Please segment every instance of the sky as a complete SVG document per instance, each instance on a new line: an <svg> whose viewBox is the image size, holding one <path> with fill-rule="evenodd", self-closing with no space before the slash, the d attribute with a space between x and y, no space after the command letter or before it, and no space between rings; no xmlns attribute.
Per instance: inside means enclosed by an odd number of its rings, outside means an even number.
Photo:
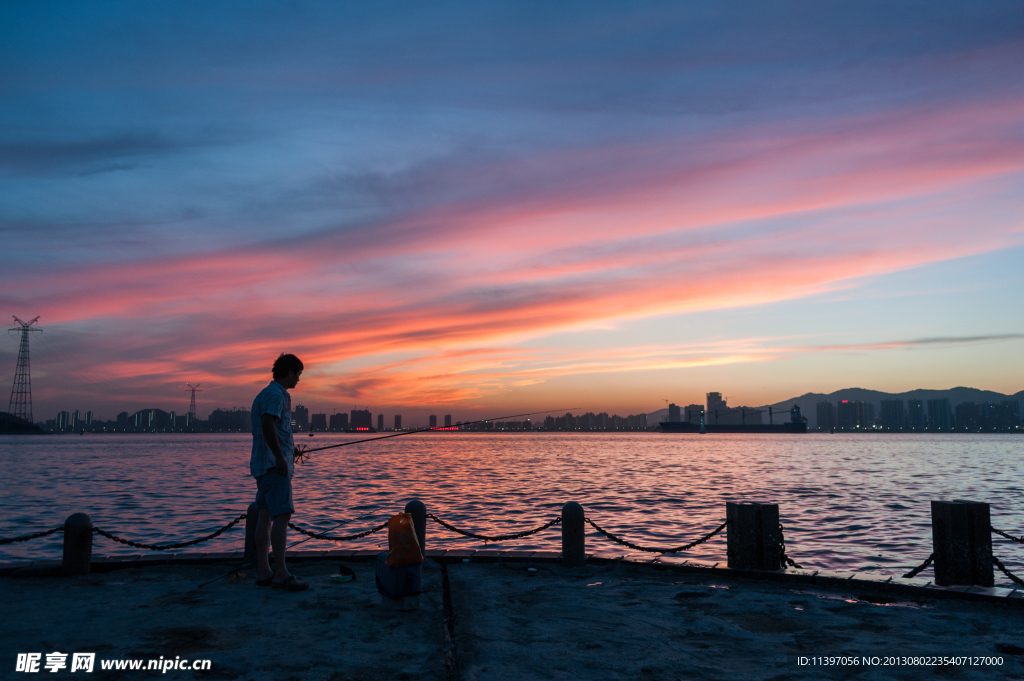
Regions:
<svg viewBox="0 0 1024 681"><path fill-rule="evenodd" d="M966 386L1011 393L1024 389L1024 78L1024 4L1011 2L574 3L54 2L17 0L0 4L0 315L40 320L31 348L35 419L78 408L106 419L142 408L188 411L187 383L200 384L199 413L250 404L280 352L295 352L307 365L293 398L319 413L364 408L414 419L437 412L463 419L545 409L633 414L702 401L707 391L721 391L733 405L762 405L805 393L859 387L889 391ZM11 334L0 346L2 374L13 382L19 339Z"/></svg>

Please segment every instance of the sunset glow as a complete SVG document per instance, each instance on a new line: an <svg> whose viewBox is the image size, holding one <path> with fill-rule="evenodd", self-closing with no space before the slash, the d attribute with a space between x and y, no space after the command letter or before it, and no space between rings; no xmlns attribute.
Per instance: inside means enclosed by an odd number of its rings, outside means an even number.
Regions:
<svg viewBox="0 0 1024 681"><path fill-rule="evenodd" d="M668 3L635 10L614 5L484 9L473 4L352 9L332 4L219 8L185 3L146 9L129 3L71 8L58 2L0 6L0 223L7 251L0 281L0 312L40 320L44 333L32 339L35 410L92 409L106 417L142 408L187 409L186 383L203 383L200 413L221 406L248 406L279 352L295 352L308 366L295 397L319 412L359 407L413 415L443 408L465 418L492 409L559 406L634 413L698 399L709 390L727 390L743 404L769 404L796 394L855 386L891 391L963 385L1006 392L1022 389L1024 261L1024 15L1013 4L959 3L901 11L880 3L783 10L750 3L737 18ZM13 376L18 339L0 346L0 366Z"/></svg>

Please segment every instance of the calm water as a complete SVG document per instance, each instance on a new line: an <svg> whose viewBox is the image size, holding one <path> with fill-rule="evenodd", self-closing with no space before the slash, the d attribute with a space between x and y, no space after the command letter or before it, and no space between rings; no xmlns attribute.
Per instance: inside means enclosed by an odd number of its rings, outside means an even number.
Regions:
<svg viewBox="0 0 1024 681"><path fill-rule="evenodd" d="M577 500L596 523L641 545L668 546L683 544L723 522L727 499L778 502L789 554L806 567L901 574L931 553L930 500L961 498L990 502L994 526L1019 536L1024 530L1024 437L1009 435L821 435L503 434L433 433L392 439L314 454L311 463L297 469L295 522L303 527L340 534L362 531L401 510L408 499L419 497L434 514L457 526L486 534L502 534L534 527L557 515L564 501ZM89 512L95 525L130 539L152 543L184 541L206 534L247 509L256 487L248 473L249 435L86 436L0 437L0 458L5 466L1 538L59 526L73 511ZM60 557L60 534L21 544L0 546L0 560ZM995 538L993 551L1016 573L1024 576L1024 546ZM498 547L560 549L558 526L543 533ZM483 547L428 522L428 543L435 546ZM197 550L239 550L245 533L240 526ZM686 555L725 560L724 534ZM101 556L140 552L97 536L93 551ZM615 550L619 547L593 532L587 536L589 549ZM356 438L341 434L302 439L317 446ZM381 532L350 546L375 547L387 537ZM302 548L336 546L312 540ZM1010 583L997 572L997 583Z"/></svg>

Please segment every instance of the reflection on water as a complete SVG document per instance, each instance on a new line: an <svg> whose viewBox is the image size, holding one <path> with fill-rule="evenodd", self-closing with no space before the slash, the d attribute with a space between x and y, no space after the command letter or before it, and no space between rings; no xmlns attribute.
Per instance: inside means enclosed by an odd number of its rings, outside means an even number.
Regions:
<svg viewBox="0 0 1024 681"><path fill-rule="evenodd" d="M402 509L410 498L421 498L431 512L457 526L485 534L504 534L536 526L557 515L565 501L577 500L600 526L637 544L661 546L681 545L723 522L725 500L778 502L789 554L806 567L901 574L931 553L930 500L959 498L990 502L994 526L1019 536L1024 528L1024 498L1021 494L1024 438L1012 435L801 435L525 434L428 433L316 453L309 464L296 470L296 524L337 534L358 532ZM245 510L255 494L254 480L248 475L249 435L83 436L6 436L0 439L0 453L5 469L0 538L51 528L75 511L89 512L95 525L127 538L153 543L189 540L210 532ZM60 557L60 534L22 544L0 546L0 559ZM1012 570L1024 575L1024 546L995 537L994 552ZM498 547L560 549L558 527ZM484 547L429 522L429 545ZM240 549L244 532L241 526L193 550L222 551ZM725 560L724 533L685 555ZM99 555L136 554L140 551L97 537L94 550ZM592 531L587 538L590 550L622 549ZM307 440L318 446L357 438L353 435L329 434ZM382 532L350 545L374 548L387 538ZM327 546L313 539L302 547Z"/></svg>

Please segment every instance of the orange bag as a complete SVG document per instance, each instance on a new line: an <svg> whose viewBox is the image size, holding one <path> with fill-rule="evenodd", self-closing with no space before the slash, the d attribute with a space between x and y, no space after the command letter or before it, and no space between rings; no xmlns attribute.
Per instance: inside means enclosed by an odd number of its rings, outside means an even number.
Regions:
<svg viewBox="0 0 1024 681"><path fill-rule="evenodd" d="M391 567L418 564L424 561L415 531L411 513L399 513L390 518L388 522L388 530L389 552L385 565Z"/></svg>

